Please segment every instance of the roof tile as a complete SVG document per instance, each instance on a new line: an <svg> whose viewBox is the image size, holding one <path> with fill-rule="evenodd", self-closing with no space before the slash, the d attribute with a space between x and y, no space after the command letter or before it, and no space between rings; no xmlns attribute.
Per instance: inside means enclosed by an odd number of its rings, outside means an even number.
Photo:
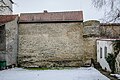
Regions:
<svg viewBox="0 0 120 80"><path fill-rule="evenodd" d="M20 18L19 22L38 22L51 21L49 22L56 21L83 21L83 12L81 11L75 11L61 12L49 12L45 11L44 13L22 13L20 14Z"/></svg>
<svg viewBox="0 0 120 80"><path fill-rule="evenodd" d="M15 18L19 15L0 15L0 24L2 24L15 20Z"/></svg>

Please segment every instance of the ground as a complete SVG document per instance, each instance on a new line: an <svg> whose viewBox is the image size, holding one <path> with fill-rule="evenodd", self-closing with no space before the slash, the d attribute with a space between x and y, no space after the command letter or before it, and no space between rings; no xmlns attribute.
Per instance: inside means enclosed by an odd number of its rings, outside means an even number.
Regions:
<svg viewBox="0 0 120 80"><path fill-rule="evenodd" d="M105 76L100 73L99 71L92 67L88 67L90 68L77 68L71 69L55 70L28 70L20 68L15 68L6 70L0 71L0 80L111 80L109 79Z"/></svg>

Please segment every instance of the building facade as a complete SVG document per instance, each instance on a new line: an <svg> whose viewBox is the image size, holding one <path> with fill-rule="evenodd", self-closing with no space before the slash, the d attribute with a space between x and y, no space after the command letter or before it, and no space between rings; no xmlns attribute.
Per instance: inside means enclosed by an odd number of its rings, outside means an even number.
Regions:
<svg viewBox="0 0 120 80"><path fill-rule="evenodd" d="M97 39L106 38L120 38L120 24L118 23L113 23L109 24L105 23L101 23L98 21L92 20L83 22L83 15L82 11L59 12L49 12L45 11L42 13L21 13L19 21L19 44L18 61L19 65L25 67L43 67L62 66L76 66L76 67L84 65L87 62L91 63L90 62L91 58L92 59L96 62L97 62L97 46L96 41Z"/></svg>
<svg viewBox="0 0 120 80"><path fill-rule="evenodd" d="M18 16L12 15L2 15L0 16L1 20L0 25L0 35L1 39L0 50L1 52L0 57L1 61L6 61L8 65L17 64L17 61L19 66L26 67L68 67L66 66L77 67L82 66L86 63L92 64L90 63L91 59L93 59L96 63L97 61L97 45L96 40L101 39L108 39L106 38L113 39L120 39L120 24L118 23L100 23L99 21L93 20L83 22L83 15L82 11L78 11L58 12L49 12L45 11L42 13L21 13L19 18L18 20ZM10 3L12 4L14 3L10 0Z"/></svg>
<svg viewBox="0 0 120 80"><path fill-rule="evenodd" d="M117 45L120 46L120 44L119 43L120 43L120 39L98 39L97 42L97 62L99 62L103 70L109 71L110 72L114 70L110 70L114 68L110 66L114 65L113 64L112 65L113 61L115 61L115 68L114 72L116 73L120 73L120 65L119 67L120 61L120 51L117 53L118 55L117 54L115 58L115 52L114 47L116 42L119 42ZM114 58L115 60L113 60Z"/></svg>
<svg viewBox="0 0 120 80"><path fill-rule="evenodd" d="M113 54L113 48L112 41L114 40L110 39L98 39L97 42L97 62L99 62L102 68L103 69L107 71L111 72L110 66L109 65L106 59L107 59L108 55L109 54Z"/></svg>
<svg viewBox="0 0 120 80"><path fill-rule="evenodd" d="M18 60L21 66L36 67L42 67L47 66L45 67L60 66L78 66L82 65L79 63L82 61L83 51L83 41L82 36L83 20L83 16L81 11L75 11L77 12L72 11L74 12L55 12L47 13L49 12L40 13L22 14L20 15L19 28L19 60Z"/></svg>
<svg viewBox="0 0 120 80"><path fill-rule="evenodd" d="M18 46L18 22L17 24L18 19L18 15L0 15L0 19L1 17L0 22L0 62L4 61L6 66L13 66L11 65L17 66L17 60ZM1 65L0 65L1 68L3 66Z"/></svg>

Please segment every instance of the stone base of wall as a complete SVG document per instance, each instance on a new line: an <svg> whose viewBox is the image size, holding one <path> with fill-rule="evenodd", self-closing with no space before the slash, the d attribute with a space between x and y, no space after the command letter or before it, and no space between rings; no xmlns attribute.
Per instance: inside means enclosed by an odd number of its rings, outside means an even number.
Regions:
<svg viewBox="0 0 120 80"><path fill-rule="evenodd" d="M39 68L44 67L48 68L53 67L78 67L83 66L83 62L80 60L67 60L61 61L63 60L59 61L46 61L32 62L24 62L26 63L23 62L19 65L22 67L41 67Z"/></svg>
<svg viewBox="0 0 120 80"><path fill-rule="evenodd" d="M84 43L83 41L82 32L83 24L79 22L74 23L74 22L72 23L46 23L40 24L42 23L24 24L20 24L19 29L19 46L18 59L18 63L23 67L75 67L82 66L83 57L84 53L83 44Z"/></svg>
<svg viewBox="0 0 120 80"><path fill-rule="evenodd" d="M30 56L24 55L19 55L19 59L18 57L19 61L19 64L18 62L19 66L24 67L48 67L46 68L53 67L79 67L84 65L84 62L83 55L77 54L54 54L54 57L53 54L49 54L49 57L48 54L47 54L45 55L43 56L45 57L38 55L39 56L34 56L28 55ZM63 56L60 56L61 55Z"/></svg>

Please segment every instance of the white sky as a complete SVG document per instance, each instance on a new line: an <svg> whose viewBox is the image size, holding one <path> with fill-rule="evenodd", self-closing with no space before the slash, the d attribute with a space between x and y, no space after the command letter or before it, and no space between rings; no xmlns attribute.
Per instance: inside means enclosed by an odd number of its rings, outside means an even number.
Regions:
<svg viewBox="0 0 120 80"><path fill-rule="evenodd" d="M93 7L91 0L13 0L16 4L14 6L14 13L23 13L28 12L26 13L31 12L29 13L38 12L43 12L43 10L48 10L46 11L51 12L55 11L53 12L68 11L76 11L80 10L81 11L82 9L83 13L83 16L85 21L88 20L94 19L94 20L98 19L96 20L103 18L103 11L101 11Z"/></svg>

